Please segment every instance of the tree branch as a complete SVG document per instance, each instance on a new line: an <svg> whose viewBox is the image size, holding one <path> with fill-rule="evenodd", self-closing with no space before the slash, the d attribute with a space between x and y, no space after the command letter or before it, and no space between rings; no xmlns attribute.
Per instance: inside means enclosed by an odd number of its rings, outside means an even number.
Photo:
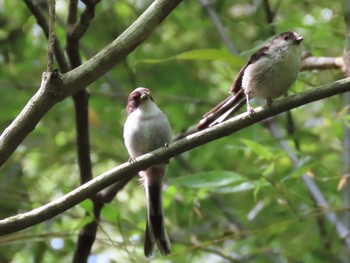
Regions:
<svg viewBox="0 0 350 263"><path fill-rule="evenodd" d="M80 182L81 185L85 183L93 178L91 160L90 156L91 150L90 146L89 125L88 111L89 107L89 96L88 91L84 88L73 95L76 124L76 140ZM91 21L94 17L95 7L98 2L86 5L79 22L77 22L78 4L78 0L70 0L67 22L69 29L67 35L67 51L68 57L73 68L75 68L81 65L81 60L79 44L80 40L89 26ZM84 225L80 231L78 236L77 243L72 262L87 262L89 256L91 252L92 247L95 240L101 211L104 205L104 203L100 201L99 195L96 194L91 197L94 209L92 221Z"/></svg>
<svg viewBox="0 0 350 263"><path fill-rule="evenodd" d="M78 39L80 39L84 34L88 28L91 22L95 15L95 6L101 1L99 0L96 1L87 3L85 3L86 6L80 17L80 18L79 22L74 24L74 26L70 35L75 38Z"/></svg>
<svg viewBox="0 0 350 263"><path fill-rule="evenodd" d="M72 26L76 23L77 19L78 9L78 0L69 0L68 11L67 22L68 26ZM71 28L69 28L68 33L69 34L71 34Z"/></svg>
<svg viewBox="0 0 350 263"><path fill-rule="evenodd" d="M82 184L92 179L92 172L90 154L89 129L88 112L88 101L89 95L85 88L84 88L73 95L74 106L75 108L76 130L77 150L78 162L80 174L80 180L81 184ZM69 4L69 9L67 21L69 29L67 36L67 50L69 61L73 68L75 68L81 65L81 60L79 46L79 41L83 34L76 35L74 28L75 28L77 21L77 10L78 0L71 0ZM85 32L89 24L86 24ZM96 7L94 4L92 8Z"/></svg>
<svg viewBox="0 0 350 263"><path fill-rule="evenodd" d="M291 109L338 94L350 91L350 78L347 78L309 90L303 93L293 95L276 101L268 108L259 107L255 109L256 113L252 116L246 113L242 114L213 127L198 132L173 143L167 148L162 148L141 156L134 163L125 163L104 173L72 191L62 197L29 212L13 216L0 221L0 235L12 233L29 227L50 219L59 214L78 204L82 201L109 186L116 183L122 183L131 179L137 172L150 166L163 161L212 141L231 134L262 120Z"/></svg>
<svg viewBox="0 0 350 263"><path fill-rule="evenodd" d="M84 89L73 95L75 112L76 126L76 137L77 153L79 170L80 184L84 184L85 183L93 178L92 171L92 167L90 155L90 141L89 130L88 107L88 92ZM91 197L94 208L93 220L84 226L81 230L78 237L77 244L72 262L87 262L88 257L90 254L92 246L95 240L101 210L104 204L99 201L97 193Z"/></svg>
<svg viewBox="0 0 350 263"><path fill-rule="evenodd" d="M274 22L274 19L276 14L275 10L272 9L270 4L269 0L263 0L262 2L266 16L266 19L269 26L270 34L271 35L275 35L276 33Z"/></svg>
<svg viewBox="0 0 350 263"><path fill-rule="evenodd" d="M21 112L0 136L0 167L6 161L17 147L24 139L35 127L48 110L52 108L58 102L84 88L89 84L101 77L101 76L124 58L146 39L149 37L154 30L170 13L183 0L155 0L143 14L127 29L115 40L96 55L77 68L67 73L59 76L62 77L54 82L51 80L46 90L41 89L34 95Z"/></svg>
<svg viewBox="0 0 350 263"><path fill-rule="evenodd" d="M48 0L49 14L49 25L48 44L48 57L47 68L47 72L51 72L53 71L54 55L55 34L55 0Z"/></svg>
<svg viewBox="0 0 350 263"><path fill-rule="evenodd" d="M305 71L308 70L313 70L317 69L321 70L330 69L340 69L343 71L346 69L343 57L316 57L310 56L303 59L302 64L301 70Z"/></svg>

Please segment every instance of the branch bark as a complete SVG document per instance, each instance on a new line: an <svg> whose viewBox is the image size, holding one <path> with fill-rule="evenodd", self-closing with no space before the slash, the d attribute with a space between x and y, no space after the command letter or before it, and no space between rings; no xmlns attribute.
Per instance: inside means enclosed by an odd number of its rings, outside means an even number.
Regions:
<svg viewBox="0 0 350 263"><path fill-rule="evenodd" d="M345 70L345 65L343 57L316 57L310 56L305 58L304 58L302 62L302 66L301 70L313 70L317 69L321 70L332 69L339 69L343 71Z"/></svg>
<svg viewBox="0 0 350 263"><path fill-rule="evenodd" d="M7 127L0 137L0 167L8 159L17 147L24 139L36 126L43 116L57 103L65 98L74 94L99 78L110 69L135 49L139 45L150 36L155 29L170 13L183 0L155 0L139 18L114 41L85 63L77 68L67 73L62 75L54 81L52 78L45 89L40 88L38 92L34 95L14 121Z"/></svg>
<svg viewBox="0 0 350 263"><path fill-rule="evenodd" d="M92 196L103 189L113 184L124 184L132 178L138 171L200 146L209 142L231 134L260 121L266 119L275 115L312 102L342 93L350 91L350 78L346 78L320 87L309 90L303 93L293 95L276 101L268 108L259 107L255 109L256 114L250 117L247 112L226 121L219 125L204 130L188 136L171 144L168 148L162 148L141 156L134 163L125 163L104 173L72 191L64 196L29 212L13 216L0 221L0 235L12 233L29 227L50 219L59 214L78 204L82 201Z"/></svg>
<svg viewBox="0 0 350 263"><path fill-rule="evenodd" d="M49 12L49 25L48 44L48 57L47 68L47 72L51 72L53 71L54 55L55 34L55 0L48 0Z"/></svg>
<svg viewBox="0 0 350 263"><path fill-rule="evenodd" d="M73 95L76 124L76 138L77 152L80 180L80 185L85 183L93 178L90 154L89 117L88 119L89 97L88 91L84 88ZM73 69L81 65L81 60L79 44L80 40L88 28L95 14L95 6L99 1L86 4L85 8L80 18L79 22L77 21L78 5L78 0L70 0L67 22L69 29L67 35L67 54ZM77 243L72 262L87 262L96 237L98 225L100 218L100 214L103 207L104 203L100 201L99 194L96 194L91 197L94 209L92 221L84 225L80 231L78 236Z"/></svg>

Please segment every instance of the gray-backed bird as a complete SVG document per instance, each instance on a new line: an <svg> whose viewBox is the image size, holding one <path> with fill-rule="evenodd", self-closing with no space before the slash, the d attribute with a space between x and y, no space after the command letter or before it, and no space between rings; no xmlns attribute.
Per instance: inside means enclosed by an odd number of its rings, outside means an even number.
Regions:
<svg viewBox="0 0 350 263"><path fill-rule="evenodd" d="M266 45L253 54L243 68L239 72L237 77L231 86L230 91L231 95L215 107L210 111L204 115L197 128L199 130L218 124L227 119L228 116L239 110L242 105L247 104L247 110L250 115L255 113L249 101L252 97L266 99L269 106L274 98L279 97L288 90L295 81L301 66L301 54L302 52L300 44L304 38L297 33L293 32L285 32L278 35L274 38Z"/></svg>

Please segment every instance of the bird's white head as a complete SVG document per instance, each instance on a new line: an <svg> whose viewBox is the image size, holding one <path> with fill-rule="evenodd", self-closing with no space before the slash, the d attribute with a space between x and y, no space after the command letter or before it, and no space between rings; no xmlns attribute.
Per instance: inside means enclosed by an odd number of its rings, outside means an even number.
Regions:
<svg viewBox="0 0 350 263"><path fill-rule="evenodd" d="M126 111L128 114L129 115L137 109L138 109L141 107L145 106L151 102L151 104L154 104L153 98L152 97L151 92L148 88L140 87L138 88L137 88L132 92L130 94L128 98L128 102L127 104Z"/></svg>
<svg viewBox="0 0 350 263"><path fill-rule="evenodd" d="M291 47L292 46L299 47L303 39L304 38L297 33L288 31L289 32L284 32L280 34L273 39L272 39L270 43L270 47L274 47L276 49L280 49L285 50Z"/></svg>

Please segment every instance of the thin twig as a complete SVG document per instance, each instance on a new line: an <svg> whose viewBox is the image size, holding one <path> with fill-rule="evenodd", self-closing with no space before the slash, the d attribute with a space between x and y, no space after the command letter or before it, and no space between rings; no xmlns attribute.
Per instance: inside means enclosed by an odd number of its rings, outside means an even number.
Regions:
<svg viewBox="0 0 350 263"><path fill-rule="evenodd" d="M212 248L208 247L200 247L199 249L203 251L208 252L212 254L214 254L220 257L225 260L225 262L237 263L246 262L244 258L244 260L242 260L231 257L217 249Z"/></svg>
<svg viewBox="0 0 350 263"><path fill-rule="evenodd" d="M275 14L276 16L275 10L273 10L269 2L269 0L264 0L262 1L266 16L266 19L269 26L270 31L270 35L274 35L276 34L275 25L274 27L274 22Z"/></svg>
<svg viewBox="0 0 350 263"><path fill-rule="evenodd" d="M36 19L37 20L37 24L41 27L44 33L47 38L49 37L49 28L48 24L44 15L38 6L33 3L32 0L24 0L25 5L26 4L28 8ZM56 59L60 69L61 70L59 71L64 73L69 71L70 70L70 66L61 47L60 43L56 37L54 40L54 51Z"/></svg>
<svg viewBox="0 0 350 263"><path fill-rule="evenodd" d="M49 12L49 24L48 29L49 27L48 42L48 57L47 68L47 72L51 72L53 71L54 55L55 32L55 0L47 0L48 4Z"/></svg>
<svg viewBox="0 0 350 263"><path fill-rule="evenodd" d="M216 28L217 31L225 44L230 52L233 54L238 55L238 52L233 43L230 39L225 28L222 23L219 17L211 4L208 0L199 0L199 2L204 10L207 12L213 23Z"/></svg>

